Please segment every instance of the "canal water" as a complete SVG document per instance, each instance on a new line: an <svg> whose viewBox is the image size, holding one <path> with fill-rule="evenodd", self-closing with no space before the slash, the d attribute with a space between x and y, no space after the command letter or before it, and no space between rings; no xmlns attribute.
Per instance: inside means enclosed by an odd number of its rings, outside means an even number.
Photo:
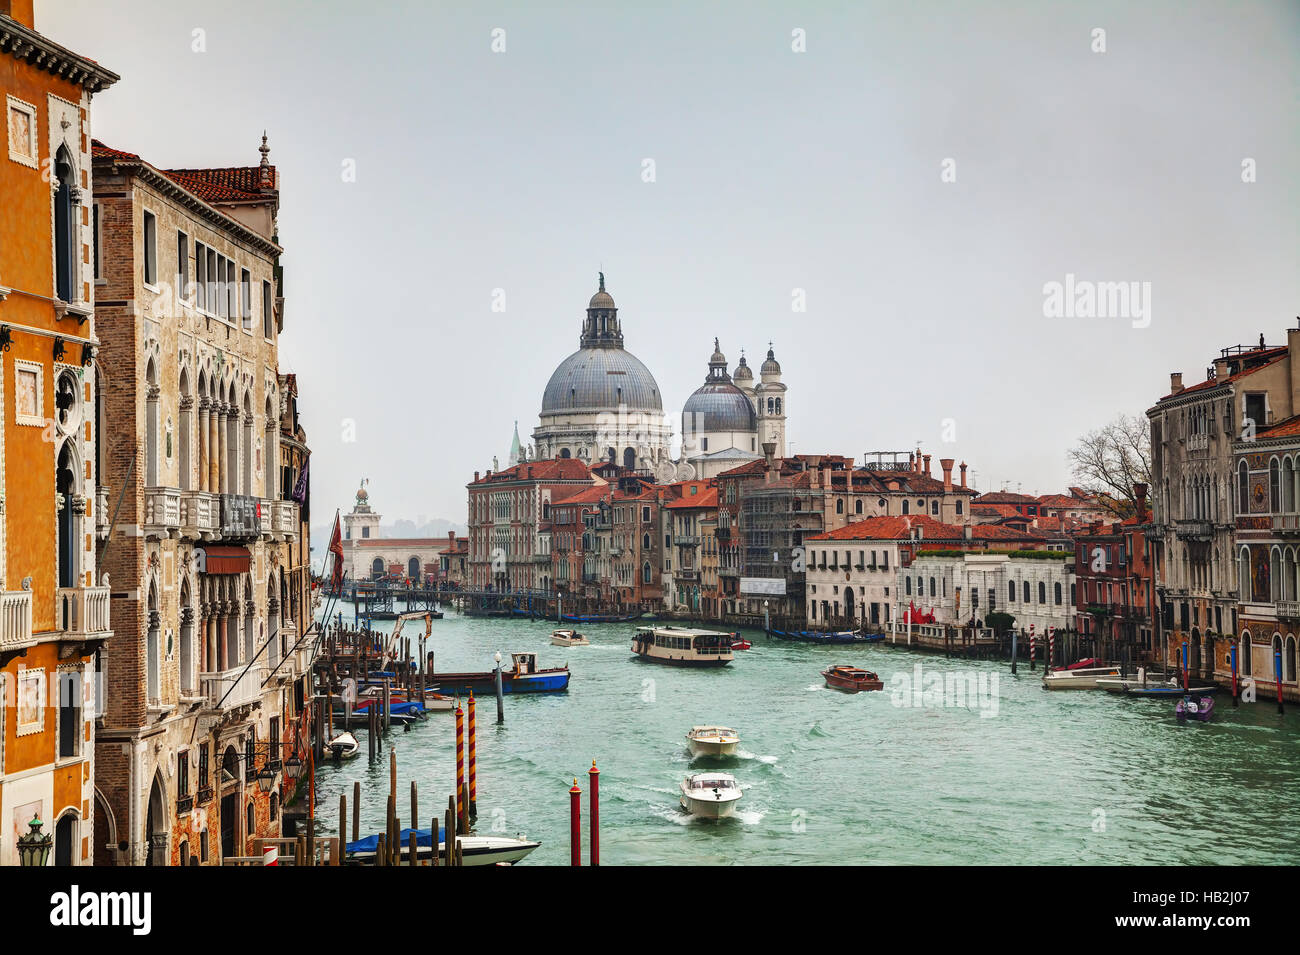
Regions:
<svg viewBox="0 0 1300 955"><path fill-rule="evenodd" d="M540 666L571 665L568 693L506 696L504 725L496 725L493 697L478 703L478 832L525 835L542 843L524 865L566 865L569 860L569 789L575 776L583 790L583 864L587 864L588 771L594 758L599 768L602 864L1296 864L1300 859L1295 833L1300 827L1300 713L1277 714L1273 701L1232 707L1229 696L1220 693L1212 723L1178 724L1170 701L1119 698L1099 691L1046 691L1025 662L1013 677L1006 661L963 661L876 644L841 647L794 646L745 631L754 644L725 669L685 669L644 662L629 653L633 624L585 625L590 647L560 648L548 643L554 622L460 616L450 610L433 624L432 646L439 671L490 670L495 652L536 651ZM318 833L336 833L339 795L362 783L362 834L382 831L389 776L388 746L397 750L400 819L409 826L409 782L417 780L422 827L443 811L456 782L454 715L436 712L407 732L396 726L385 738L383 759L368 766L365 730L356 730L362 754L350 762L317 767ZM678 808L679 784L687 772L716 768L733 773L745 791L735 818L715 822L694 819ZM741 735L740 756L720 762L691 762L683 738L693 723L733 726ZM874 669L885 682L885 692L847 694L825 688L819 671L838 662ZM352 607L341 602L345 622L351 623Z"/></svg>

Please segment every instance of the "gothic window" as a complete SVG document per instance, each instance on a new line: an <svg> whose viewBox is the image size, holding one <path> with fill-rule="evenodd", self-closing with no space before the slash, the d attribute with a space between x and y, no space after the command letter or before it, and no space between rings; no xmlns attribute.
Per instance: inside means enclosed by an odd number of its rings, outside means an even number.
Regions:
<svg viewBox="0 0 1300 955"><path fill-rule="evenodd" d="M77 236L76 204L74 198L76 173L67 146L61 146L56 156L54 173L59 185L55 197L55 232L56 294L62 301L71 302L76 300Z"/></svg>

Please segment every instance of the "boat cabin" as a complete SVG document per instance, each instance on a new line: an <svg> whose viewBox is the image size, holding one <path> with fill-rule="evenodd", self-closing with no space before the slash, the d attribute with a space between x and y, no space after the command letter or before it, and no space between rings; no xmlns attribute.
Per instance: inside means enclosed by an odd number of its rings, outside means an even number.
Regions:
<svg viewBox="0 0 1300 955"><path fill-rule="evenodd" d="M669 650L686 650L693 651L697 654L712 654L731 653L734 639L732 634L672 627L663 628L648 628L637 631L636 638L638 642Z"/></svg>
<svg viewBox="0 0 1300 955"><path fill-rule="evenodd" d="M693 790L733 789L738 788L735 779L729 776L703 775L699 775L689 778L689 788Z"/></svg>
<svg viewBox="0 0 1300 955"><path fill-rule="evenodd" d="M512 653L512 657L513 665L512 672L519 675L525 674L529 674L538 672L535 653Z"/></svg>

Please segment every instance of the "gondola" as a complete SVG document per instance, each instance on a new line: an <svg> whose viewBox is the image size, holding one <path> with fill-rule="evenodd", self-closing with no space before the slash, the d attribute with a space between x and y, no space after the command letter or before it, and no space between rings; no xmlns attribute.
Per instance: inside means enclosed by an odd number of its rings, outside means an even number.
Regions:
<svg viewBox="0 0 1300 955"><path fill-rule="evenodd" d="M868 642L868 636L859 631L819 632L813 631L786 631L773 629L767 632L779 639L817 644L843 644Z"/></svg>

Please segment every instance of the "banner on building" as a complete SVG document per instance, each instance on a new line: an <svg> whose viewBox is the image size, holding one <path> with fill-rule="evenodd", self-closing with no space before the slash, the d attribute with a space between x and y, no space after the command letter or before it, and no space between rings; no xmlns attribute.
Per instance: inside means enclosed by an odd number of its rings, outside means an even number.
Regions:
<svg viewBox="0 0 1300 955"><path fill-rule="evenodd" d="M786 596L786 582L784 578L759 578L741 577L740 592L742 596Z"/></svg>

